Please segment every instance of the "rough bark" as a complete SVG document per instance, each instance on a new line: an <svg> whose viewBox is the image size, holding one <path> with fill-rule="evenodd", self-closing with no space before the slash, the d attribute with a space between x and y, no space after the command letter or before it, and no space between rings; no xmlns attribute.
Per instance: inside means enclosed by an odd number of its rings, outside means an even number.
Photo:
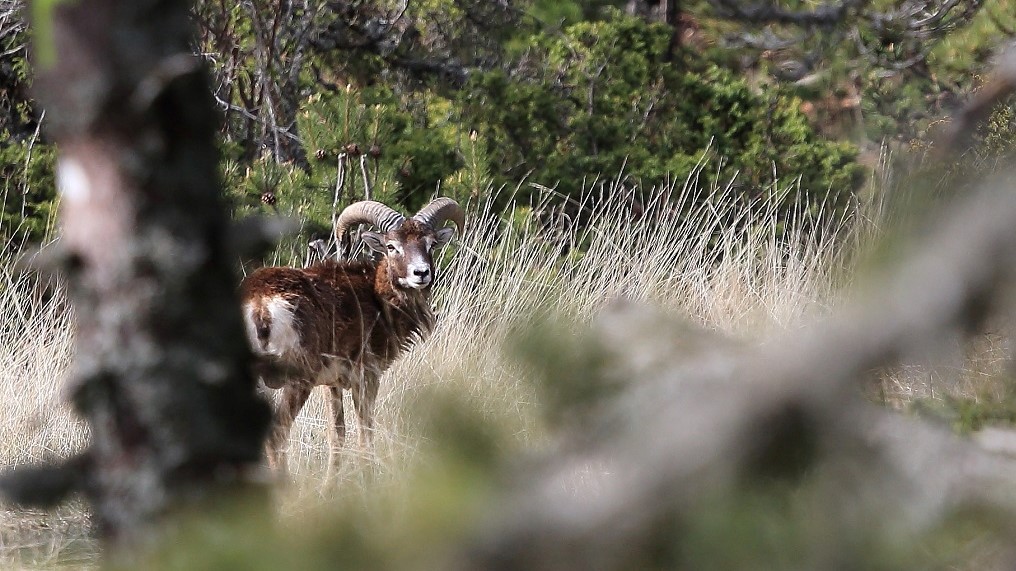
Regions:
<svg viewBox="0 0 1016 571"><path fill-rule="evenodd" d="M83 491L91 503L101 535L115 544L131 544L147 536L169 513L216 499L226 492L246 488L260 461L270 410L256 397L235 289L237 281L227 246L227 219L221 194L213 132L216 121L206 74L189 49L191 25L185 0L82 0L57 4L52 15L55 61L46 62L47 46L35 46L40 57L37 93L47 110L50 133L59 146L58 182L62 198L60 243L77 320L76 355L69 390L74 406L89 423L93 443L84 455L60 467L17 470L4 481L4 491L14 499L52 504L67 492Z"/></svg>

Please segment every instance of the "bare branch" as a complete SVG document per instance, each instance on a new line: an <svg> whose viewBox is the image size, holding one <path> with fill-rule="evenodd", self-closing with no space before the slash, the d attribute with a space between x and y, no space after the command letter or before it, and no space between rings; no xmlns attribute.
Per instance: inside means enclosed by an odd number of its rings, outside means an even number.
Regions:
<svg viewBox="0 0 1016 571"><path fill-rule="evenodd" d="M868 0L843 0L838 3L824 4L810 11L795 11L787 10L771 4L757 4L749 5L736 0L710 0L710 4L716 9L720 16L749 23L770 23L789 24L803 26L829 26L843 23L849 13L862 7L866 4Z"/></svg>
<svg viewBox="0 0 1016 571"><path fill-rule="evenodd" d="M337 156L337 167L336 182L334 190L331 222L330 229L336 228L339 213L338 206L343 196L345 184L346 170L346 162L347 154L344 151ZM334 246L338 254L338 239L333 232L330 232L328 244L330 248Z"/></svg>
<svg viewBox="0 0 1016 571"><path fill-rule="evenodd" d="M36 126L36 129L28 145L23 170L24 187L22 191L21 218L24 219L26 214L25 210L28 202L27 195L30 190L28 182L29 180L29 173L34 147L39 137L42 124L45 118L45 111L43 111Z"/></svg>
<svg viewBox="0 0 1016 571"><path fill-rule="evenodd" d="M216 103L223 109L236 112L249 119L259 123L267 128L270 124L261 117L251 112L247 108L230 103L220 98L217 94L213 94ZM283 127L274 126L276 136L280 136L285 137L295 142L300 143L300 138L293 134L287 129Z"/></svg>
<svg viewBox="0 0 1016 571"><path fill-rule="evenodd" d="M364 185L364 192L365 200L372 200L372 188L367 171L366 164L367 154L360 155L360 163L363 183Z"/></svg>

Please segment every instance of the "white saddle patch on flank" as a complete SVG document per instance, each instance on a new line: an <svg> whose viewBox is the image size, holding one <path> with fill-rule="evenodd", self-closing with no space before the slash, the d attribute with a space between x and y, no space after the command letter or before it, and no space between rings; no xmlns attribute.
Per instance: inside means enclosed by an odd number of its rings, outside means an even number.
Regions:
<svg viewBox="0 0 1016 571"><path fill-rule="evenodd" d="M300 337L292 304L277 296L262 301L264 307L271 317L268 339L264 346L260 346L253 317L257 302L248 303L244 309L244 319L247 333L254 351L260 354L282 356L289 352L300 350Z"/></svg>

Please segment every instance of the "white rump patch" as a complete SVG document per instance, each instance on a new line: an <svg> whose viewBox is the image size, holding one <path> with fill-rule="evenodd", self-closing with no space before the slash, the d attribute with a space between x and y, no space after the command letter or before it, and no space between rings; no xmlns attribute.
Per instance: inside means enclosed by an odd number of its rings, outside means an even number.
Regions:
<svg viewBox="0 0 1016 571"><path fill-rule="evenodd" d="M248 337L251 343L252 348L256 353L283 357L288 352L300 350L300 336L297 325L292 304L279 297L272 297L261 302L271 317L268 340L262 347L258 338L253 316L258 302L249 302L244 309L244 319Z"/></svg>

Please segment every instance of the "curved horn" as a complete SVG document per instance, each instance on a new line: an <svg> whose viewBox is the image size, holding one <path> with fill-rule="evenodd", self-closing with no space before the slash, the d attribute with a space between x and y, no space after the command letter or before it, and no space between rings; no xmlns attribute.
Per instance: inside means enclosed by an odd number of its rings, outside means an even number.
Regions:
<svg viewBox="0 0 1016 571"><path fill-rule="evenodd" d="M439 229L446 221L450 220L454 222L460 235L463 233L465 222L465 214L463 210L455 200L445 197L441 197L435 199L420 210L417 214L413 216L413 219L423 222L435 229Z"/></svg>
<svg viewBox="0 0 1016 571"><path fill-rule="evenodd" d="M335 234L339 244L339 256L343 257L349 254L351 247L348 231L354 226L360 224L372 224L385 233L390 231L403 223L405 219L403 215L383 203L372 201L359 201L346 207L337 218L335 226Z"/></svg>

